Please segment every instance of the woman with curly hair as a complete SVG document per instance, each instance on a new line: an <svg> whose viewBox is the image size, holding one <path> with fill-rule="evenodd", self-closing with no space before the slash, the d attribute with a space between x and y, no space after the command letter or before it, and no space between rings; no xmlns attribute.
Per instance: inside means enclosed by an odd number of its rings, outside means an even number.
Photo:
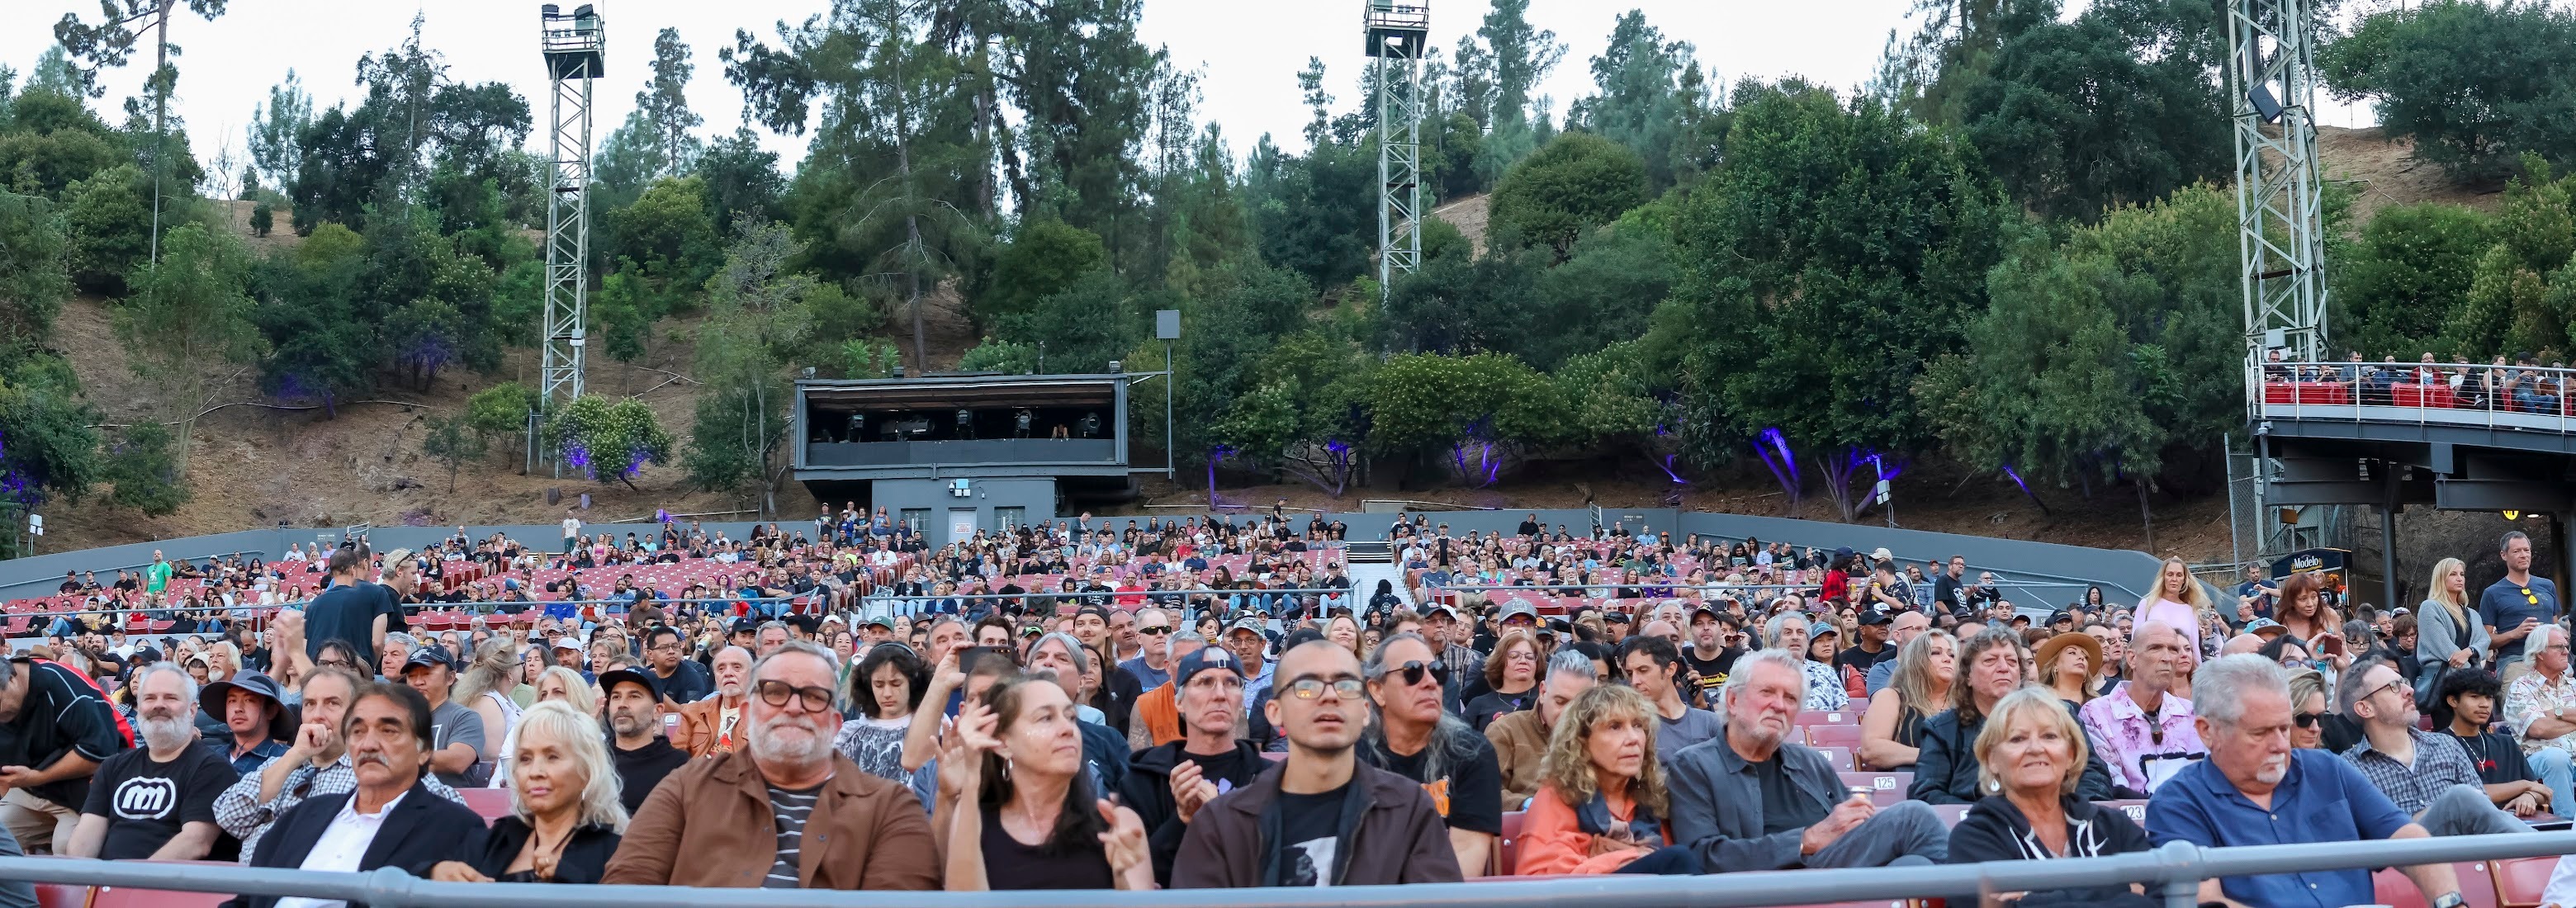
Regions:
<svg viewBox="0 0 2576 908"><path fill-rule="evenodd" d="M1541 786L1524 815L1515 871L1518 875L1626 873L1695 875L1702 864L1690 848L1671 844L1670 829L1661 816L1668 808L1667 791L1652 745L1658 721L1652 704L1631 687L1603 683L1584 692L1565 708L1551 734L1541 768Z"/></svg>

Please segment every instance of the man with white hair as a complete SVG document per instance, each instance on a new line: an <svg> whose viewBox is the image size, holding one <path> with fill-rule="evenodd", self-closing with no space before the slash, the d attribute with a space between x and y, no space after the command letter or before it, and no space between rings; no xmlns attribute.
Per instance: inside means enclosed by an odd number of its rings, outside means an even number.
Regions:
<svg viewBox="0 0 2576 908"><path fill-rule="evenodd" d="M2290 740L2293 718L2286 671L2256 653L2215 658L2195 669L2192 689L2196 731L2208 747L2209 757L2174 774L2149 802L2145 826L2155 846L2178 840L2204 847L2343 842L2427 837L2428 833L2347 762L2322 749L2294 749ZM2208 879L2200 885L2199 902L2265 906L2337 906L2378 902L2369 869L2355 869ZM2459 908L2463 903L2451 864L2440 863L2399 868L2414 882L2431 908Z"/></svg>
<svg viewBox="0 0 2576 908"><path fill-rule="evenodd" d="M910 790L864 771L831 746L842 720L835 709L838 663L831 651L804 641L787 642L750 667L746 747L694 762L664 779L636 814L600 882L607 884L858 890L929 890L941 887L940 865L928 819Z"/></svg>
<svg viewBox="0 0 2576 908"><path fill-rule="evenodd" d="M1947 858L1948 830L1934 811L1922 801L1904 801L1880 810L1864 795L1848 795L1834 767L1815 749L1788 740L1807 695L1804 658L1793 650L1774 648L1749 653L1737 662L1724 691L1724 724L1717 736L1676 753L1667 762L1673 842L1690 848L1700 857L1703 872L1865 867L1937 863Z"/></svg>
<svg viewBox="0 0 2576 908"><path fill-rule="evenodd" d="M62 855L113 860L197 860L205 857L222 834L216 822L214 800L239 778L227 761L212 748L201 747L193 719L197 706L197 685L185 672L167 661L148 665L133 680L137 730L146 746L121 752L100 763L70 842Z"/></svg>
<svg viewBox="0 0 2576 908"><path fill-rule="evenodd" d="M2568 767L2576 763L2576 681L2571 681L2569 640L2566 630L2554 624L2543 624L2523 638L2526 663L2530 668L2506 686L2502 715L2522 743L2522 749L2535 774L2544 779L2568 779ZM2576 788L2553 789L2552 805L2576 805Z"/></svg>
<svg viewBox="0 0 2576 908"><path fill-rule="evenodd" d="M1772 616L1763 626L1765 648L1782 650L1798 656L1801 673L1806 682L1802 709L1809 711L1832 712L1850 709L1848 688L1830 665L1805 659L1810 640L1810 622L1804 613L1792 611L1784 611Z"/></svg>

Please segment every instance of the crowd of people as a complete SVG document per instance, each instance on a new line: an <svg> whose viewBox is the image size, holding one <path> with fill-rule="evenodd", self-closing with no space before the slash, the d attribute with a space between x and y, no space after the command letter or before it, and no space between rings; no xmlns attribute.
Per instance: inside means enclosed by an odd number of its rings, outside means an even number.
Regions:
<svg viewBox="0 0 2576 908"><path fill-rule="evenodd" d="M2526 353L2510 358L2498 353L2488 368L2475 368L2463 363L2440 363L2431 352L2422 353L2417 362L2405 363L2388 354L2379 362L2366 361L2360 352L2349 352L2346 362L2303 364L2286 361L2284 352L2278 349L2269 352L2263 374L2267 382L2326 384L2346 389L2352 403L2371 405L2398 404L2504 410L2564 416L2563 407L2571 392L2566 361L2554 359L2544 366L2534 354ZM2413 386L2419 393L2401 400L2396 388L2400 385Z"/></svg>
<svg viewBox="0 0 2576 908"><path fill-rule="evenodd" d="M361 540L283 560L320 565L313 599L210 642L164 641L83 626L0 665L0 819L8 849L86 857L238 861L251 866L351 872L393 867L438 880L851 889L1148 888L1394 884L1505 875L1672 874L2048 859L2134 852L2171 840L2218 846L2519 831L2569 809L2576 708L2564 611L2519 533L2499 544L2505 577L2471 595L2461 561L2443 560L2415 608L2350 607L2313 573L2214 592L2168 560L2140 603L2108 603L2098 587L2061 609L2021 608L1959 558L1903 566L1885 549L1865 554L1523 524L1515 534L1461 534L1411 516L1393 534L1408 590L1353 590L1333 551L1341 529L1275 520L1094 522L993 534L939 550L826 513L811 536L763 531L743 547L752 570L802 577L896 553L916 594L859 588L833 606L778 614L644 589L600 612L476 612L471 626L436 633L417 626L429 565L525 550L490 540L378 556ZM2376 900L2366 871L2212 879L2204 902L2337 906ZM2147 903L2131 886L2026 895L2024 903ZM2405 869L2436 908L2460 904L2449 864ZM1880 803L1839 775L1856 769L1909 780L1904 799ZM1528 601L1561 588L1614 592L1546 615ZM1810 737L1819 725L1853 729L1849 753ZM33 905L25 884L0 882L0 906ZM2143 800L2144 823L2110 805Z"/></svg>

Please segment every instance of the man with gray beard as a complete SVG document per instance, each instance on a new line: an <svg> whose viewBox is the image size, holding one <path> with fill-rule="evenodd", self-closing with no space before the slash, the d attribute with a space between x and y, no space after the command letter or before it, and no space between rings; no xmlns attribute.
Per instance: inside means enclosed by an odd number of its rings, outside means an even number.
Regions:
<svg viewBox="0 0 2576 908"><path fill-rule="evenodd" d="M693 762L667 776L637 810L601 883L709 887L898 890L931 890L942 885L937 849L921 804L907 788L864 771L831 747L842 720L835 708L838 662L833 652L805 641L788 641L763 656L749 669L743 719L745 746Z"/></svg>
<svg viewBox="0 0 2576 908"><path fill-rule="evenodd" d="M109 859L196 860L205 858L221 835L214 812L214 799L239 778L227 761L210 748L201 747L193 719L197 706L197 684L171 662L146 665L135 680L136 730L146 746L121 752L100 763L65 856Z"/></svg>

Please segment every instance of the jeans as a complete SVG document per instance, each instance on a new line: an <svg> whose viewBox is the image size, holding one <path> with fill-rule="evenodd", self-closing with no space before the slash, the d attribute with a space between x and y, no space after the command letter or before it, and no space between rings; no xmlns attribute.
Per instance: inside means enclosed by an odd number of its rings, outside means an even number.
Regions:
<svg viewBox="0 0 2576 908"><path fill-rule="evenodd" d="M1695 875L1701 873L1702 865L1696 853L1687 846L1668 846L1637 858L1614 872L1622 874L1667 875Z"/></svg>
<svg viewBox="0 0 2576 908"><path fill-rule="evenodd" d="M1905 801L1886 807L1809 857L1804 864L1809 868L1851 868L1940 863L1946 861L1949 830L1929 804L1918 801Z"/></svg>
<svg viewBox="0 0 2576 908"><path fill-rule="evenodd" d="M2531 827L2516 817L2496 807L2480 786L2462 784L2452 786L2436 797L2416 818L2417 823L2434 836L2468 835L2523 832L2531 831Z"/></svg>
<svg viewBox="0 0 2576 908"><path fill-rule="evenodd" d="M2564 816L2576 811L2576 761L2566 749L2555 747L2546 747L2527 756L2527 761L2538 780L2552 791L2551 812Z"/></svg>

